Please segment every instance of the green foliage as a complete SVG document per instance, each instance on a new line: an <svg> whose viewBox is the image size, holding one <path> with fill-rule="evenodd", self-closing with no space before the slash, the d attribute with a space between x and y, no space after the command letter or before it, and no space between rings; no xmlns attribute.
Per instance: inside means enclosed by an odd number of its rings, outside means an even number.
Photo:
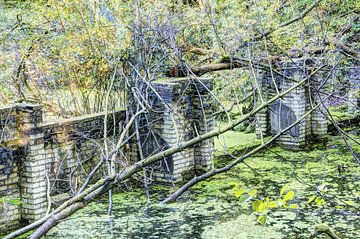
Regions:
<svg viewBox="0 0 360 239"><path fill-rule="evenodd" d="M295 198L295 193L293 190L289 190L287 185L282 187L280 191L280 195L274 200L270 200L269 196L264 198L265 197L258 196L257 190L255 189L248 191L242 188L240 184L234 183L229 183L229 185L233 186L234 196L243 204L247 203L251 201L251 206L254 212L256 212L258 216L257 218L257 222L262 225L266 224L269 209L280 208L298 209L300 207L296 204L289 204L289 202Z"/></svg>
<svg viewBox="0 0 360 239"><path fill-rule="evenodd" d="M325 202L324 198L320 196L313 195L308 199L307 204L315 203L318 207L322 207L325 203Z"/></svg>

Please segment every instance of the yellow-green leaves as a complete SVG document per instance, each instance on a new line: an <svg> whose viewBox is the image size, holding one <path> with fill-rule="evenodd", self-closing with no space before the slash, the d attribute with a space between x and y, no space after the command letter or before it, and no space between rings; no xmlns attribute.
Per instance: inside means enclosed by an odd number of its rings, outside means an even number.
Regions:
<svg viewBox="0 0 360 239"><path fill-rule="evenodd" d="M248 194L254 198L254 196L255 198L257 194L257 190L255 189L254 189L252 190L248 193Z"/></svg>
<svg viewBox="0 0 360 239"><path fill-rule="evenodd" d="M253 210L254 210L259 213L263 213L267 208L267 202L263 202L262 200L257 200L253 202L252 201L252 206Z"/></svg>
<svg viewBox="0 0 360 239"><path fill-rule="evenodd" d="M269 201L268 208L278 208L279 207L277 202L275 201L271 201L270 203Z"/></svg>
<svg viewBox="0 0 360 239"><path fill-rule="evenodd" d="M260 215L257 219L257 222L262 225L264 225L266 223L267 215L266 214L262 214L264 215Z"/></svg>
<svg viewBox="0 0 360 239"><path fill-rule="evenodd" d="M307 204L312 204L314 203L319 207L323 206L326 202L325 201L321 196L313 195L308 199Z"/></svg>
<svg viewBox="0 0 360 239"><path fill-rule="evenodd" d="M308 204L315 200L316 196L317 195L312 195L308 200L307 202Z"/></svg>
<svg viewBox="0 0 360 239"><path fill-rule="evenodd" d="M282 199L286 202L289 201L293 199L295 194L294 191L290 190L292 191L288 191L284 197L284 199Z"/></svg>
<svg viewBox="0 0 360 239"><path fill-rule="evenodd" d="M17 205L21 205L22 203L22 201L18 198L13 198L1 197L0 200L0 206L2 206L6 204Z"/></svg>
<svg viewBox="0 0 360 239"><path fill-rule="evenodd" d="M324 203L325 205L325 200L323 198L319 197L318 196L315 200L315 201L318 207L319 206L320 208Z"/></svg>
<svg viewBox="0 0 360 239"><path fill-rule="evenodd" d="M272 200L268 197L262 197L260 192L255 189L249 190L249 191L241 187L241 184L232 182L228 184L231 185L234 195L241 203L246 205L246 203L251 201L251 206L254 212L258 215L257 222L262 225L266 224L267 218L268 217L267 213L270 209L279 208L298 209L300 205L296 204L288 204L291 200L295 199L295 191L289 189L287 185L283 186L280 191L280 194L276 200ZM313 200L316 198L312 199Z"/></svg>
<svg viewBox="0 0 360 239"><path fill-rule="evenodd" d="M245 190L241 189L237 190L236 190L234 194L236 198L239 198L244 192L245 194Z"/></svg>

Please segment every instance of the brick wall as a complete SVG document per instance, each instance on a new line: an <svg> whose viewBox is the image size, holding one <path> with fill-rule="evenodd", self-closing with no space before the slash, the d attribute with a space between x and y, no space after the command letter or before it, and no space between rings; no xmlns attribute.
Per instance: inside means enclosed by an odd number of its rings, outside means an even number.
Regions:
<svg viewBox="0 0 360 239"><path fill-rule="evenodd" d="M313 76L310 80L312 88L310 88L305 84L300 86L258 113L256 117L257 122L256 133L258 137L264 136L273 135L295 122L305 114L315 104L322 103L315 89L321 85L326 75L324 72L319 71L319 73ZM258 83L263 100L267 101L276 95L276 89L280 91L284 91L295 85L297 81L304 79L310 74L307 71L309 63L302 59L293 59L292 61L286 62L277 62L279 71L282 75L275 74L272 76L267 72L258 72ZM276 141L282 146L293 149L301 149L310 140L321 140L325 138L327 133L327 120L323 113L327 113L321 104L316 110L285 134L281 135ZM262 102L258 92L256 101L258 105Z"/></svg>
<svg viewBox="0 0 360 239"><path fill-rule="evenodd" d="M196 80L187 78L182 78L178 79L171 79L153 83L153 86L157 93L151 93L153 111L149 118L152 123L144 133L144 139L148 135L152 133L159 136L157 142L160 142L160 147L165 149L171 147L176 147L180 142L189 140L214 129L214 123L212 113L210 92L212 89L212 80L208 79L200 79ZM175 182L179 182L191 177L199 171L206 171L212 168L212 164L213 138L197 144L193 148L188 148L165 159L157 166L154 175L157 181ZM159 145L153 147L145 150L147 154L151 154Z"/></svg>
<svg viewBox="0 0 360 239"><path fill-rule="evenodd" d="M17 227L22 223L30 223L45 215L48 207L48 196L65 192L75 193L83 183L87 175L104 156L104 140L110 145L114 143L114 137L118 136L126 118L126 110L118 111L107 114L105 131L105 113L93 114L75 118L44 122L42 109L39 105L23 104L17 104L0 109L0 198L5 202L1 204L0 215L0 232L13 227ZM153 107L151 112L142 116L142 128L141 143L145 157L171 147L212 130L214 126L212 115L210 91L212 87L212 81L208 79L193 80L194 79L184 79L152 84L158 93L151 96ZM210 139L168 157L162 161L151 166L151 172L156 180L170 182L179 182L198 173L212 168L213 139ZM118 162L133 162L139 159L136 140L132 139L120 154ZM93 180L108 173L105 163ZM118 169L125 167L119 163L114 165ZM148 138L149 133L154 136Z"/></svg>
<svg viewBox="0 0 360 239"><path fill-rule="evenodd" d="M1 137L0 146L0 216L0 232L18 227L22 223L29 223L45 215L47 208L47 195L71 190L75 191L84 179L86 174L92 169L94 164L103 156L99 153L102 147L104 130L104 113L96 114L59 121L44 123L41 106L28 104L16 104L0 109L0 133ZM109 139L118 134L119 124L125 120L125 111L119 111L108 114L107 120L107 135Z"/></svg>
<svg viewBox="0 0 360 239"><path fill-rule="evenodd" d="M20 212L21 208L19 204L20 196L19 180L18 171L18 164L17 160L19 152L15 150L10 149L6 147L0 147L0 234L8 230L17 228L20 224L21 216Z"/></svg>

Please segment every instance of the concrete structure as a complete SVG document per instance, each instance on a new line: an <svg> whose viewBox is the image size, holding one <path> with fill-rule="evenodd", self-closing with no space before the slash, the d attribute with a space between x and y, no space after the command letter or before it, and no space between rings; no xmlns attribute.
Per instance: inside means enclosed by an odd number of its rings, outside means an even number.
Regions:
<svg viewBox="0 0 360 239"><path fill-rule="evenodd" d="M40 106L28 104L17 104L0 109L0 205L0 232L17 227L21 223L29 223L42 217L46 213L48 195L77 189L84 177L98 160L100 153L100 147L94 147L94 142L103 140L104 114L97 114L65 120L61 120L54 122L43 123L42 110ZM117 135L113 130L114 124L119 123L124 119L125 111L117 111L108 118L108 128L109 136Z"/></svg>
<svg viewBox="0 0 360 239"><path fill-rule="evenodd" d="M269 107L262 110L256 115L257 122L256 133L258 137L277 134L283 129L295 122L301 117L315 104L320 103L320 99L316 89L321 85L324 78L321 71L310 79L311 88L307 83L299 87L292 91L288 94L274 102ZM297 81L304 79L309 75L308 70L309 64L310 66L314 63L312 60L294 59L291 61L278 63L281 75L277 74L273 74L273 78L269 72L258 71L258 83L262 97L258 94L256 102L260 104L261 100L266 101L270 99L276 95L277 91L284 91L295 85ZM281 135L277 140L279 144L287 148L294 149L299 149L305 146L306 143L314 139L318 140L322 140L326 137L327 131L327 120L323 113L325 111L322 104L308 117L285 134Z"/></svg>
<svg viewBox="0 0 360 239"><path fill-rule="evenodd" d="M183 141L187 141L197 136L208 132L214 129L214 122L212 114L210 91L212 90L212 80L208 79L198 79L179 78L152 83L156 93L150 92L150 100L153 110L150 114L151 125L146 122L143 123L149 126L143 132L143 144L149 146L145 151L146 156L157 152L159 148L165 149L170 147L174 147ZM192 147L170 156L158 165L158 169L154 175L157 181L168 181L179 182L198 173L201 173L212 168L212 153L214 145L213 139L208 139ZM149 142L154 141L155 145Z"/></svg>
<svg viewBox="0 0 360 239"><path fill-rule="evenodd" d="M0 109L0 233L18 227L21 223L27 224L45 215L47 209L48 196L65 192L74 193L82 184L86 176L99 161L103 157L101 152L105 138L110 141L119 135L126 118L126 109L110 113L106 117L106 131L104 128L105 114L101 113L43 123L43 113L40 106L28 104L16 104ZM143 117L149 120L144 123L142 133L142 151L148 155L158 152L211 130L214 125L211 112L209 92L212 88L212 84L210 80L197 81L189 79L183 79L177 81L154 83L153 87L158 90L158 94L153 93L151 97L154 108L160 111L152 111ZM154 178L159 181L168 181L179 182L188 177L192 177L198 170L207 170L212 167L212 160L213 140L207 140L202 143L175 154L161 162L150 167L154 172ZM130 163L136 161L139 157L136 140L128 142L127 150L120 153L121 161ZM155 133L156 137L145 141L146 134L150 132ZM105 166L96 177L107 173ZM119 163L114 166L119 169L125 167ZM163 102L157 96L163 97ZM108 132L104 138L104 131Z"/></svg>

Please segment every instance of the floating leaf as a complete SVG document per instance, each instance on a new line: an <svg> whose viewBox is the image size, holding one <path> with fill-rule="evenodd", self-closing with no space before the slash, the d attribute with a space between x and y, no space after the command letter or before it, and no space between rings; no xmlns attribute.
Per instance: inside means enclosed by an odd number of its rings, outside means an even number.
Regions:
<svg viewBox="0 0 360 239"><path fill-rule="evenodd" d="M295 194L294 191L290 190L292 191L288 191L284 197L284 200L285 202L293 199Z"/></svg>
<svg viewBox="0 0 360 239"><path fill-rule="evenodd" d="M257 191L258 190L254 189L252 190L251 190L248 194L253 197L256 197Z"/></svg>
<svg viewBox="0 0 360 239"><path fill-rule="evenodd" d="M253 208L256 212L261 213L265 211L266 209L266 203L260 200L257 200L253 202L252 205Z"/></svg>
<svg viewBox="0 0 360 239"><path fill-rule="evenodd" d="M275 201L271 201L270 203L269 201L268 208L277 208L278 207L278 203Z"/></svg>
<svg viewBox="0 0 360 239"><path fill-rule="evenodd" d="M312 195L308 200L307 202L308 204L315 200L316 196L314 195Z"/></svg>
<svg viewBox="0 0 360 239"><path fill-rule="evenodd" d="M257 222L258 222L262 225L264 225L266 222L267 217L264 213L263 215L261 215L257 218Z"/></svg>
<svg viewBox="0 0 360 239"><path fill-rule="evenodd" d="M291 204L293 205L289 205L288 208L294 209L298 209L299 208L298 204Z"/></svg>
<svg viewBox="0 0 360 239"><path fill-rule="evenodd" d="M244 192L245 194L245 190L241 189L237 190L236 190L234 194L236 198L239 198Z"/></svg>

